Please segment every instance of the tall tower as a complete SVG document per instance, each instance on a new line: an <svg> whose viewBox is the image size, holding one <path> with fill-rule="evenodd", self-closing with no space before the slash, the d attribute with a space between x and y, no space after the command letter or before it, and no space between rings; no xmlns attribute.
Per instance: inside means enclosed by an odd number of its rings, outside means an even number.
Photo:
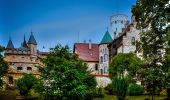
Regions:
<svg viewBox="0 0 170 100"><path fill-rule="evenodd" d="M111 24L110 22L111 26L111 30L113 39L115 39L120 36L123 31L123 27L124 29L129 22L128 20L128 16L121 14L115 14L117 15L112 15L111 18Z"/></svg>
<svg viewBox="0 0 170 100"><path fill-rule="evenodd" d="M102 74L108 74L109 72L108 73L109 65L109 50L107 46L109 46L107 45L113 41L113 40L109 32L107 31L109 30L107 30L104 35L99 45L99 63L100 69L99 73Z"/></svg>
<svg viewBox="0 0 170 100"><path fill-rule="evenodd" d="M37 53L37 43L32 32L31 33L28 43L28 47L30 48L31 52L32 55L36 55Z"/></svg>

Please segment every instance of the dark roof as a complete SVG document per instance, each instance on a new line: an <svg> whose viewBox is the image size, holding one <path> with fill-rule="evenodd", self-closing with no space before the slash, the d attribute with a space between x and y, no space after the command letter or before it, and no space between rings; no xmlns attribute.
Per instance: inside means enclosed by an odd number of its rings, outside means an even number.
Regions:
<svg viewBox="0 0 170 100"><path fill-rule="evenodd" d="M22 47L28 48L27 41L26 43L25 34L24 36L24 40L22 44Z"/></svg>
<svg viewBox="0 0 170 100"><path fill-rule="evenodd" d="M37 45L37 43L31 31L31 35L29 39L28 44L32 44Z"/></svg>
<svg viewBox="0 0 170 100"><path fill-rule="evenodd" d="M80 59L84 61L98 62L99 60L99 48L98 44L93 44L92 42L91 46L92 44L92 49L89 49L89 43L75 43L74 46L74 53L76 53L78 55L79 59Z"/></svg>
<svg viewBox="0 0 170 100"><path fill-rule="evenodd" d="M23 47L18 48L18 50L23 51L27 51L31 49L26 48L22 46Z"/></svg>
<svg viewBox="0 0 170 100"><path fill-rule="evenodd" d="M103 38L102 39L101 43L100 41L101 44L105 43L109 43L113 41L113 40L109 32L107 30Z"/></svg>
<svg viewBox="0 0 170 100"><path fill-rule="evenodd" d="M6 48L9 49L14 49L14 46L12 42L11 37L9 40Z"/></svg>

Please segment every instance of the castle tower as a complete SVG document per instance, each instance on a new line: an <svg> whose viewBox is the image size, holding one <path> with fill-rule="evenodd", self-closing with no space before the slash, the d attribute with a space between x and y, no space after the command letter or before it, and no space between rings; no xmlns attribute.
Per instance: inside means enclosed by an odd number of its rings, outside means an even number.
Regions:
<svg viewBox="0 0 170 100"><path fill-rule="evenodd" d="M32 32L31 33L28 43L28 47L30 48L32 56L33 55L37 55L37 43Z"/></svg>
<svg viewBox="0 0 170 100"><path fill-rule="evenodd" d="M11 38L10 36L6 49L14 49L14 46L12 42Z"/></svg>
<svg viewBox="0 0 170 100"><path fill-rule="evenodd" d="M112 35L113 39L115 39L120 36L123 31L123 27L124 29L129 22L128 20L128 16L121 14L115 14L117 15L112 15L111 18L111 27Z"/></svg>
<svg viewBox="0 0 170 100"><path fill-rule="evenodd" d="M109 50L107 46L109 46L107 45L113 41L113 40L109 32L108 33L108 29L105 33L105 34L102 39L102 40L99 45L99 62L100 72L99 70L100 74L108 74L109 62Z"/></svg>

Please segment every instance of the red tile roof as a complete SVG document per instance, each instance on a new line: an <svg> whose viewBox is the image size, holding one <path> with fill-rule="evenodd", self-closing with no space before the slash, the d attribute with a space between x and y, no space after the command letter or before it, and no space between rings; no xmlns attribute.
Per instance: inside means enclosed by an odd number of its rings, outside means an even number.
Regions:
<svg viewBox="0 0 170 100"><path fill-rule="evenodd" d="M49 55L51 53L49 52L39 52L39 54L44 55Z"/></svg>
<svg viewBox="0 0 170 100"><path fill-rule="evenodd" d="M81 60L85 61L98 62L99 60L99 48L98 44L96 44L92 43L91 46L92 44L92 49L89 49L89 43L75 43L74 46L74 53L76 53L78 55Z"/></svg>

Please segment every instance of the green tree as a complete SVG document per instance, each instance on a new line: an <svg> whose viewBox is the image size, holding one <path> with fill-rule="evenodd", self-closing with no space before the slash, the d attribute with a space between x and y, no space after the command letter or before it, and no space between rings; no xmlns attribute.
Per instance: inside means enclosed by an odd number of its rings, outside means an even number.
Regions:
<svg viewBox="0 0 170 100"><path fill-rule="evenodd" d="M55 48L51 49L50 55L47 56L46 59L43 60L44 66L43 68L40 68L41 78L42 76L42 81L44 82L42 91L41 92L45 97L45 99L53 99L57 100L68 99L74 99L78 100L91 99L91 89L95 88L96 84L96 81L94 77L90 75L90 73L87 69L87 65L82 61L78 60L78 58L76 54L70 53L69 48L68 46L62 47L59 43Z"/></svg>
<svg viewBox="0 0 170 100"><path fill-rule="evenodd" d="M136 76L137 74L139 69L144 63L144 61L143 61L134 54L132 53L128 53L122 54L124 53L120 53L118 54L112 58L109 68L109 73L112 74L112 78L113 77L121 75L124 75L126 72L127 70L127 75L130 79L138 77Z"/></svg>
<svg viewBox="0 0 170 100"><path fill-rule="evenodd" d="M112 79L112 83L113 91L115 91L117 98L117 100L125 100L127 92L128 84L128 78L127 78L123 76L117 76Z"/></svg>
<svg viewBox="0 0 170 100"><path fill-rule="evenodd" d="M164 84L163 85L165 78L165 74L169 68L166 68L163 63L164 63L165 58L164 53L165 49L166 51L168 40L169 39L165 37L169 36L167 31L169 26L170 26L168 23L170 22L169 18L170 12L169 14L170 9L170 5L169 0L137 0L136 5L132 7L132 12L135 17L138 24L137 27L141 32L140 33L141 40L140 43L141 48L142 46L143 57L146 61L146 63L144 67L142 67L140 71L141 75L140 75L144 83L148 89L150 93L151 95L152 93L152 99L155 92L156 88L161 88Z"/></svg>
<svg viewBox="0 0 170 100"><path fill-rule="evenodd" d="M0 86L4 85L3 84L3 79L2 79L4 75L8 72L8 63L5 61L4 61L2 53L3 52L5 48L1 46L0 47Z"/></svg>
<svg viewBox="0 0 170 100"><path fill-rule="evenodd" d="M17 80L17 84L15 85L17 85L17 89L19 90L20 95L27 97L30 91L31 90L35 88L33 87L36 87L39 83L40 85L40 81L33 75L31 74L25 74L23 77Z"/></svg>

